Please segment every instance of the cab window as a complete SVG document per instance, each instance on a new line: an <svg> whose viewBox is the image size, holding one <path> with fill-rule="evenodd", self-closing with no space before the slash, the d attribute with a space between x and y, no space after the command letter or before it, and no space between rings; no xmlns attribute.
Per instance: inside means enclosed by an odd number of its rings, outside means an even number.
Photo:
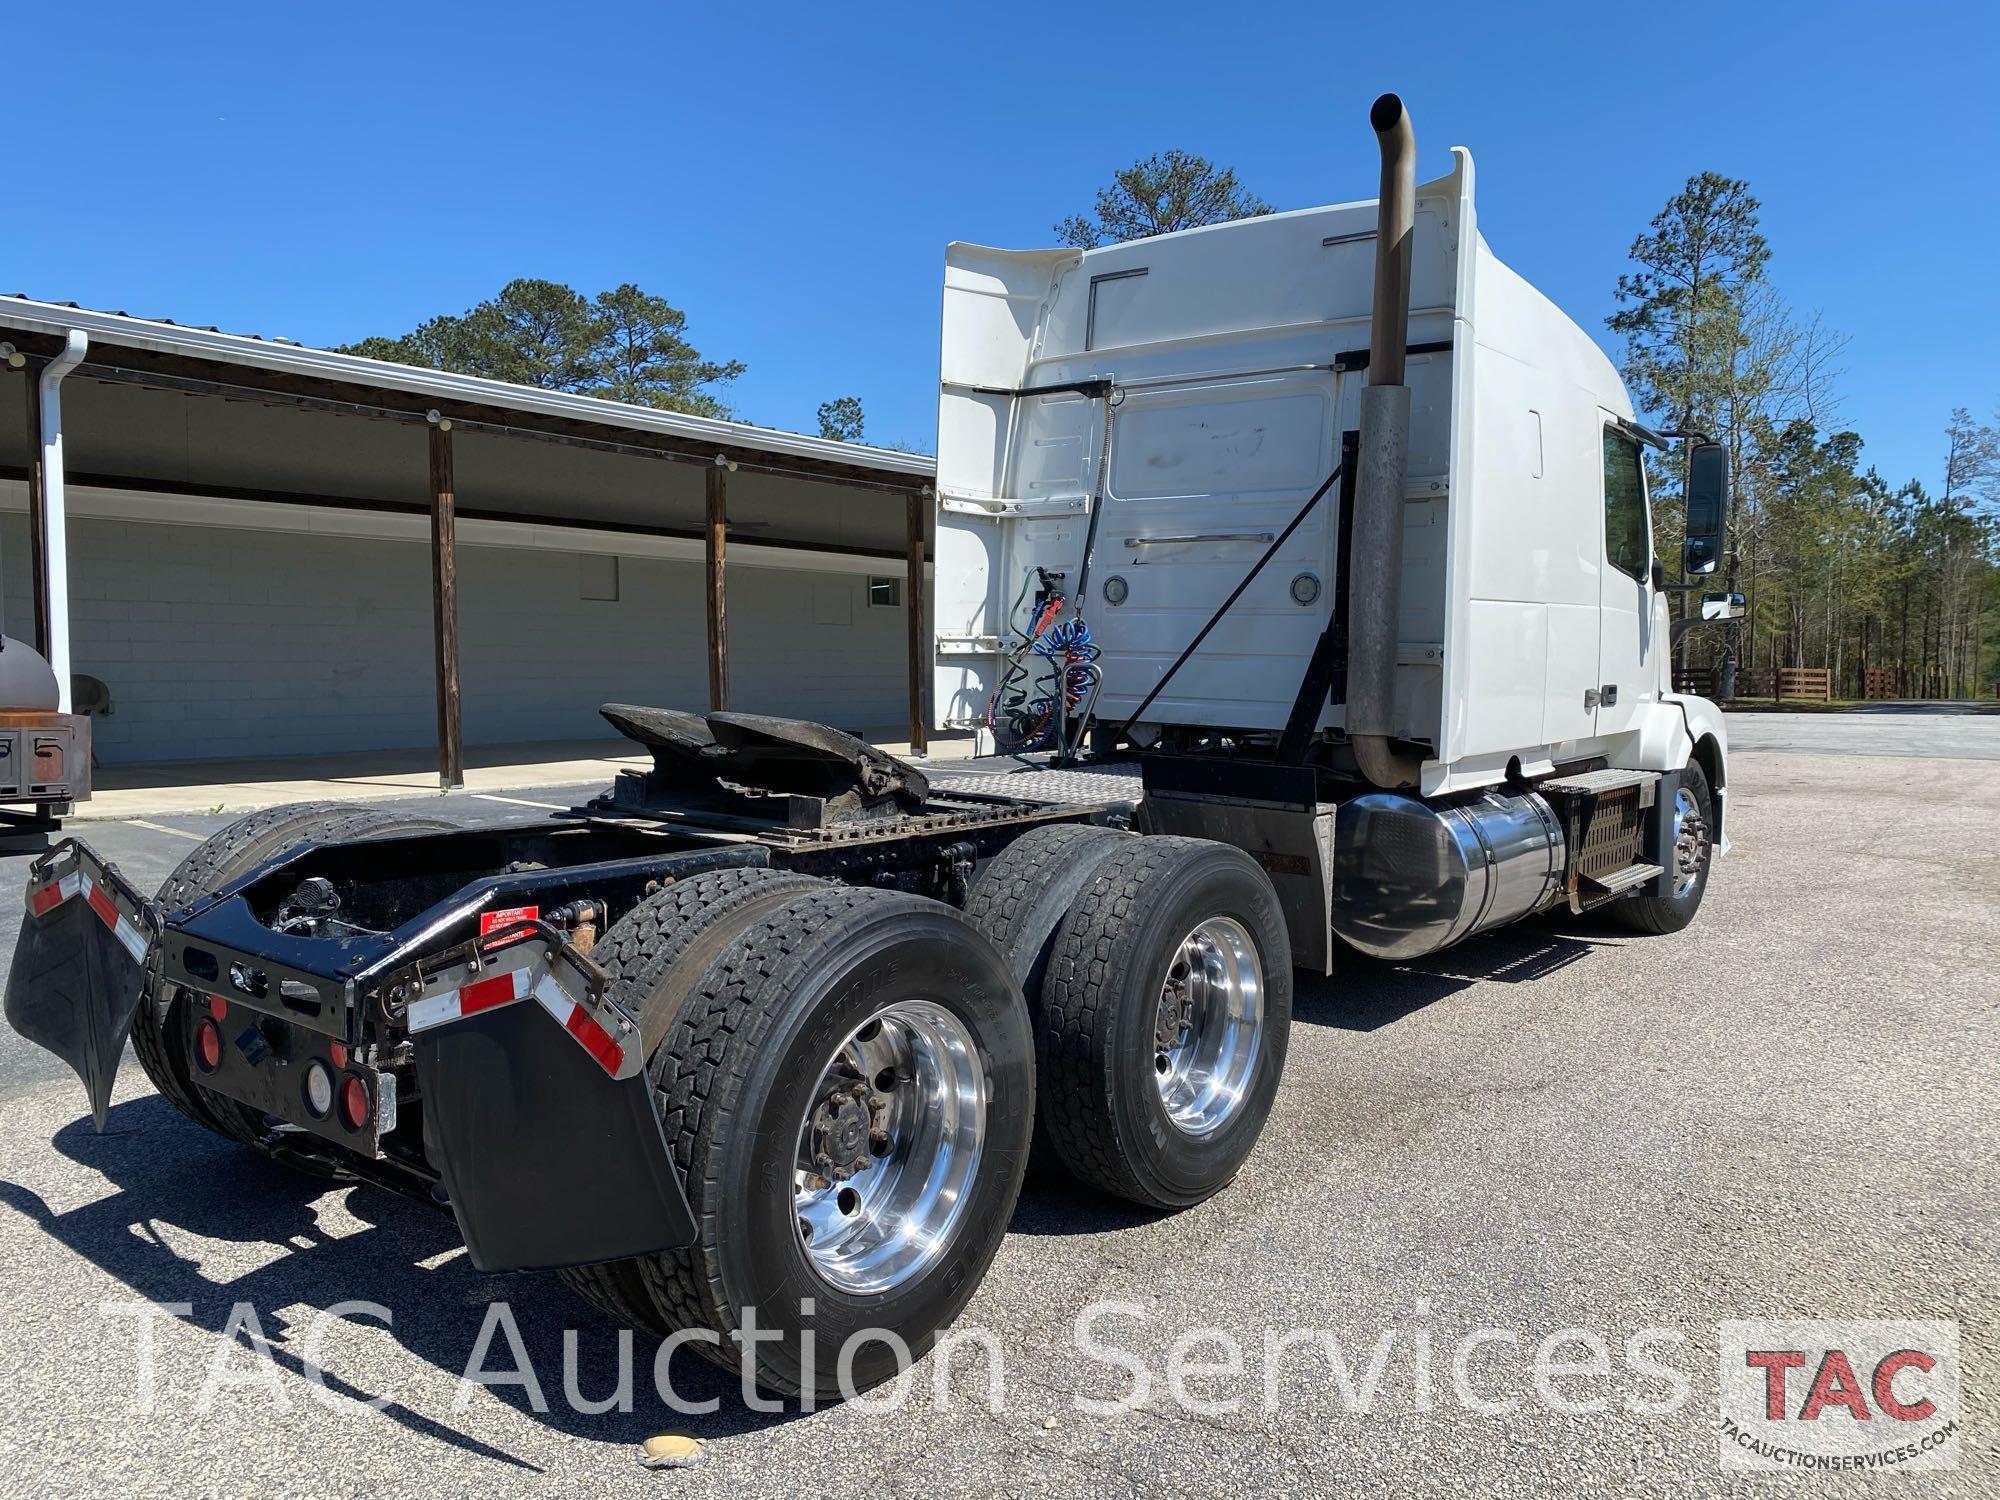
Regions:
<svg viewBox="0 0 2000 1500"><path fill-rule="evenodd" d="M1646 578L1650 559L1649 531L1641 454L1637 442L1608 428L1603 437L1606 556L1611 565L1642 582Z"/></svg>

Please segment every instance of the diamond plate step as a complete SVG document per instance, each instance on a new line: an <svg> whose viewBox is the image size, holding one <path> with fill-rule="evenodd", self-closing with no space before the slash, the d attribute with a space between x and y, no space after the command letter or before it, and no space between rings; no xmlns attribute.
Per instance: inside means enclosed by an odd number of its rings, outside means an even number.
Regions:
<svg viewBox="0 0 2000 1500"><path fill-rule="evenodd" d="M1536 789L1546 794L1601 796L1614 791L1657 783L1662 773L1655 771L1629 770L1612 768L1563 777L1540 783Z"/></svg>
<svg viewBox="0 0 2000 1500"><path fill-rule="evenodd" d="M1145 793L1136 762L1091 769L1033 770L993 773L964 772L943 777L932 771L932 788L949 792L970 793L1009 797L1032 802L1089 804L1106 803L1136 807Z"/></svg>

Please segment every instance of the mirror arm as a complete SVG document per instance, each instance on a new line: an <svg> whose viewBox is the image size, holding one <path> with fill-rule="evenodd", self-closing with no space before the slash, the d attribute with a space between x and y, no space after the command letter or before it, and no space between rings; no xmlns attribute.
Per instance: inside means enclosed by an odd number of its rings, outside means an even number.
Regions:
<svg viewBox="0 0 2000 1500"><path fill-rule="evenodd" d="M1671 433L1663 434L1632 420L1613 416L1611 420L1613 426L1635 441L1663 452L1668 450L1667 438L1676 435Z"/></svg>

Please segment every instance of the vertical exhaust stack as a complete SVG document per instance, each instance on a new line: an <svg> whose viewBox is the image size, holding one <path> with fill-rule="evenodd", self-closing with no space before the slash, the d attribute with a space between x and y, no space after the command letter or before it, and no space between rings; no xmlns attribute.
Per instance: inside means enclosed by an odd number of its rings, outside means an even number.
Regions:
<svg viewBox="0 0 2000 1500"><path fill-rule="evenodd" d="M1402 511L1407 479L1410 391L1404 382L1412 256L1415 183L1415 142L1409 116L1397 94L1385 94L1376 100L1369 115L1381 149L1381 171L1368 383L1362 392L1359 467L1348 574L1350 623L1346 731L1361 773L1376 786L1393 789L1417 785L1421 761L1392 746L1403 542Z"/></svg>

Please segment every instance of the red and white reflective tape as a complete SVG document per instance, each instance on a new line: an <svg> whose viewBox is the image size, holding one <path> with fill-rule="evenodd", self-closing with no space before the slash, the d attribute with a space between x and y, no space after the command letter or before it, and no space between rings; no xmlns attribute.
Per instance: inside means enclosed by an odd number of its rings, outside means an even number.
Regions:
<svg viewBox="0 0 2000 1500"><path fill-rule="evenodd" d="M77 895L80 889L82 877L80 872L74 870L59 879L29 890L27 897L27 903L31 914L38 918L46 914L57 906Z"/></svg>
<svg viewBox="0 0 2000 1500"><path fill-rule="evenodd" d="M572 999L559 987L552 974L544 974L535 984L535 998L611 1077L619 1078L636 1071L640 1057L637 1049L630 1049L634 1067L628 1070L626 1066L628 1049L621 1045L588 1006Z"/></svg>
<svg viewBox="0 0 2000 1500"><path fill-rule="evenodd" d="M544 943L528 943L512 948L501 962L512 962L505 970L491 964L471 983L459 982L469 970L458 969L434 979L423 997L409 1006L408 1026L414 1033L485 1011L532 998L611 1076L620 1080L637 1072L644 1059L638 1049L618 1040L621 1028L606 1006L603 1014L567 992L548 963L549 950Z"/></svg>
<svg viewBox="0 0 2000 1500"><path fill-rule="evenodd" d="M408 1014L409 1030L417 1032L525 998L533 992L535 965L522 964L508 971L493 973L465 985L441 989L428 989L424 997L411 1004Z"/></svg>
<svg viewBox="0 0 2000 1500"><path fill-rule="evenodd" d="M149 945L147 937L138 924L120 910L107 887L95 880L85 871L77 869L41 886L30 889L27 896L28 910L38 919L65 902L81 894L90 908L136 960L144 962Z"/></svg>

